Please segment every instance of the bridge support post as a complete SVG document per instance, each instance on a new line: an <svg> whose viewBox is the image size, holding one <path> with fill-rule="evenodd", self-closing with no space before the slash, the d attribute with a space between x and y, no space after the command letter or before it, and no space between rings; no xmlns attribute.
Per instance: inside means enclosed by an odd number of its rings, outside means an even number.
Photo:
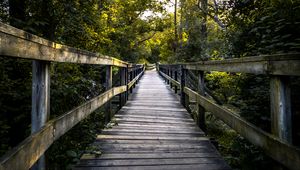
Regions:
<svg viewBox="0 0 300 170"><path fill-rule="evenodd" d="M184 88L186 85L186 76L187 72L185 68L184 69L183 65L181 65L181 89L180 94L181 92L180 98L181 104L186 108L188 112L190 112L189 103L189 96L185 94L184 89Z"/></svg>
<svg viewBox="0 0 300 170"><path fill-rule="evenodd" d="M129 74L129 81L130 83L133 79L133 71L131 70ZM131 94L133 91L133 87L132 85L129 91L130 91Z"/></svg>
<svg viewBox="0 0 300 170"><path fill-rule="evenodd" d="M112 88L112 67L113 66L110 65L106 66L106 84L105 82L106 91ZM106 124L111 120L112 112L111 105L111 101L108 101L105 106L105 124Z"/></svg>
<svg viewBox="0 0 300 170"><path fill-rule="evenodd" d="M122 86L126 85L126 68L120 68L120 86ZM120 109L125 105L126 101L126 92L124 92L120 94L119 97L119 104L120 102L119 106L119 110Z"/></svg>
<svg viewBox="0 0 300 170"><path fill-rule="evenodd" d="M291 98L290 81L289 77L285 76L272 76L270 82L270 90L271 96L270 94L271 110L271 129L273 134L283 140L289 143L292 143L292 121L291 102Z"/></svg>
<svg viewBox="0 0 300 170"><path fill-rule="evenodd" d="M170 72L170 77L173 78L173 71L171 67ZM172 90L173 86L173 85L171 81L170 82L170 87Z"/></svg>
<svg viewBox="0 0 300 170"><path fill-rule="evenodd" d="M50 114L50 62L42 61L36 61L36 60L32 62L32 100L31 121L31 134L32 134L40 130L46 123L49 118ZM44 155L40 157L40 159L33 165L32 169L35 170L46 170L45 157Z"/></svg>
<svg viewBox="0 0 300 170"><path fill-rule="evenodd" d="M126 102L128 100L129 94L129 87L128 86L129 80L128 75L129 77L129 68L128 63L126 69L125 73L125 77L126 87L127 85L125 94L126 96Z"/></svg>
<svg viewBox="0 0 300 170"><path fill-rule="evenodd" d="M135 66L132 72L132 81L136 76L136 66ZM136 82L135 82L132 87L132 89L134 89L136 85Z"/></svg>
<svg viewBox="0 0 300 170"><path fill-rule="evenodd" d="M167 75L170 76L170 70L168 65L167 68ZM166 78L167 84L170 84L170 81L167 79Z"/></svg>
<svg viewBox="0 0 300 170"><path fill-rule="evenodd" d="M174 74L174 78L176 82L178 79L178 71L175 71ZM175 93L176 94L178 90L178 87L175 85L174 89Z"/></svg>
<svg viewBox="0 0 300 170"><path fill-rule="evenodd" d="M205 116L205 108L203 107L199 104L197 105L198 107L198 116L197 123L200 128L204 131L206 131ZM199 71L198 74L198 93L203 96L205 96L205 95L204 86L205 88L204 79L204 71Z"/></svg>

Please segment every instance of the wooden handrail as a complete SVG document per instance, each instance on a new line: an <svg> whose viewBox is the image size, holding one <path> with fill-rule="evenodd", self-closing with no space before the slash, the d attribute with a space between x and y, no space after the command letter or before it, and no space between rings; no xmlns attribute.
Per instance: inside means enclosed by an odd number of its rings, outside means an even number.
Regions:
<svg viewBox="0 0 300 170"><path fill-rule="evenodd" d="M57 62L79 63L82 64L92 64L109 65L121 67L125 67L129 64L130 67L133 67L128 63L115 58L106 56L98 53L94 53L76 48L71 47L53 42L47 40L19 29L13 27L0 22L0 55L5 56L23 58L35 60L39 60Z"/></svg>
<svg viewBox="0 0 300 170"><path fill-rule="evenodd" d="M67 132L78 123L101 106L105 104L107 105L106 109L105 120L110 120L111 114L111 103L110 99L115 96L120 95L120 108L124 105L127 100L129 93L144 73L145 67L143 64L133 64L100 54L78 49L55 43L0 22L0 56L4 56L16 58L23 58L33 60L32 80L32 105L34 106L32 110L32 134L17 146L0 158L0 170L11 169L27 170L33 166L35 162L39 159L50 146L56 140ZM55 119L48 121L45 119L49 116L50 98L50 62L64 62L82 64L89 64L106 65L106 92L100 95ZM120 67L121 70L120 87L112 87L112 66ZM129 81L129 74L131 79Z"/></svg>
<svg viewBox="0 0 300 170"><path fill-rule="evenodd" d="M196 103L202 108L210 112L232 128L255 145L260 147L271 157L285 166L291 169L298 169L300 162L300 149L291 144L291 106L288 76L300 76L300 54L282 54L280 55L270 55L266 56L250 57L239 59L234 59L218 61L206 61L194 63L185 63L168 65L166 64L159 64L158 67L159 73L162 77L170 82L172 86L175 86L181 88L181 102L188 110L189 108L188 103L190 98L196 99ZM205 97L203 93L197 92L185 86L186 85L185 78L186 70L199 70L199 78L203 78L203 71L216 71L237 72L259 74L265 74L269 75L271 80L270 84L271 90L271 104L272 126L272 134L265 132L254 125L248 122L237 114L213 102ZM170 73L175 70L181 72L181 80L180 82L174 79ZM199 86L198 90L204 87L203 81ZM205 119L199 122L205 125ZM204 113L199 112L198 118Z"/></svg>
<svg viewBox="0 0 300 170"><path fill-rule="evenodd" d="M234 72L245 73L259 74L278 75L293 75L300 76L300 53L295 54L282 54L270 55L258 56L239 58L222 60L206 61L197 62L191 63L180 63L180 65L183 65L185 69L193 70L212 71ZM178 66L178 64L174 64L170 66L174 66ZM163 67L165 64L160 65Z"/></svg>

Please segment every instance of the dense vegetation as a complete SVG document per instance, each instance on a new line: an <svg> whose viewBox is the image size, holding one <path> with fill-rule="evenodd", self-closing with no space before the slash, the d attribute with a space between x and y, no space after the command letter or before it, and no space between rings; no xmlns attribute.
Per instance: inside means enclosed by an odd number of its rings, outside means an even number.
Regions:
<svg viewBox="0 0 300 170"><path fill-rule="evenodd" d="M300 1L296 0L180 0L64 0L2 0L0 4L0 21L59 43L119 58L127 61L149 63L162 62L173 63L182 61L186 62L204 60L221 60L226 58L252 56L266 54L300 52ZM30 134L31 78L31 62L27 60L15 59L0 57L0 154L4 154L8 149L16 145ZM237 108L241 116L265 130L270 132L269 84L268 77L243 74L213 72L206 75L207 86L226 106ZM99 66L93 66L53 63L51 67L51 117L55 117L93 97L103 92L103 79L104 69ZM84 150L88 151L87 146L93 140L94 136L103 126L103 115L100 109L54 144L48 152L51 168L67 166L77 159ZM210 135L220 139L221 151L226 154L231 165L236 168L245 169L251 169L251 165L244 162L262 162L261 152L213 118L209 116L208 128ZM299 79L293 78L293 100L299 95ZM294 119L299 121L299 108L295 107L294 111L298 116ZM177 6L175 13L169 10ZM87 140L81 141L83 133ZM113 74L117 75L119 70L115 69Z"/></svg>

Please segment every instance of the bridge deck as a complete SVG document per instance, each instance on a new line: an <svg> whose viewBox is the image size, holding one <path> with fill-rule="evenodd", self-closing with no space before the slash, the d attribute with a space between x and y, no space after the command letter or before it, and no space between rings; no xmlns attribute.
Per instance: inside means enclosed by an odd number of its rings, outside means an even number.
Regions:
<svg viewBox="0 0 300 170"><path fill-rule="evenodd" d="M197 127L187 111L183 108L174 94L169 90L155 71L148 71L142 78L137 88L132 95L125 106L115 116L118 125L111 128L103 130L93 145L94 148L98 148L102 153L101 155L89 154L83 155L79 163L73 168L77 170L84 169L151 169L203 169L207 170L216 169L230 169L219 154L215 148L204 134L202 130Z"/></svg>

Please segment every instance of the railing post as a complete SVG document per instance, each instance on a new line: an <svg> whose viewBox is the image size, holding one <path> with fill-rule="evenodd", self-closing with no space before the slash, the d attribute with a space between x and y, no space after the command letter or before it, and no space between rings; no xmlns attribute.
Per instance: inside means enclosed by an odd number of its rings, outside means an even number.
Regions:
<svg viewBox="0 0 300 170"><path fill-rule="evenodd" d="M106 84L105 82L106 91L111 89L112 87L112 67L113 66L109 65L107 66L106 67ZM106 125L111 119L112 113L111 105L111 101L108 101L105 106L105 121Z"/></svg>
<svg viewBox="0 0 300 170"><path fill-rule="evenodd" d="M287 143L292 143L292 122L291 101L291 95L290 82L290 78L286 76L271 76L270 83L270 87L271 117L271 129L273 134L284 141L289 142Z"/></svg>
<svg viewBox="0 0 300 170"><path fill-rule="evenodd" d="M126 85L126 68L121 67L120 70L120 86L122 86ZM120 109L125 105L126 101L126 92L124 92L120 94L119 97Z"/></svg>
<svg viewBox="0 0 300 170"><path fill-rule="evenodd" d="M132 72L132 81L136 76L136 66L135 66ZM132 87L132 89L134 89L136 84L136 82L135 82Z"/></svg>
<svg viewBox="0 0 300 170"><path fill-rule="evenodd" d="M204 106L203 108L200 104L196 104L198 105L198 118L197 123L200 128L204 131L206 131L205 116L205 111ZM199 71L198 76L198 92L201 96L205 96L204 85L205 87L204 80L204 71Z"/></svg>
<svg viewBox="0 0 300 170"><path fill-rule="evenodd" d="M175 81L178 81L178 71L176 70L175 69L174 76ZM178 86L177 88L176 84L174 88L176 89L174 89L175 93L176 94L178 90Z"/></svg>
<svg viewBox="0 0 300 170"><path fill-rule="evenodd" d="M32 63L32 100L31 121L31 134L32 134L40 130L46 123L49 118L50 114L50 63L45 61L38 61L34 60ZM33 165L32 169L37 170L42 170L46 169L45 161L45 157L44 155L40 157L40 159Z"/></svg>
<svg viewBox="0 0 300 170"><path fill-rule="evenodd" d="M133 71L131 70L129 74L129 81L130 83L133 79ZM132 85L129 91L130 91L131 94L133 91L133 87Z"/></svg>
<svg viewBox="0 0 300 170"><path fill-rule="evenodd" d="M128 100L129 94L129 85L128 87L129 80L129 76L128 78L129 74L129 67L127 63L125 74L126 89L125 96L126 94L126 102Z"/></svg>
<svg viewBox="0 0 300 170"><path fill-rule="evenodd" d="M181 103L185 108L186 101L184 100L186 100L185 96L186 96L184 92L185 82L185 73L186 71L183 67L183 65L180 65L181 75L181 82L180 95L180 99Z"/></svg>
<svg viewBox="0 0 300 170"><path fill-rule="evenodd" d="M173 78L173 71L171 67L170 72L170 77ZM172 81L170 81L170 87L172 90L173 86Z"/></svg>
<svg viewBox="0 0 300 170"><path fill-rule="evenodd" d="M167 75L170 76L170 69L168 65L167 68ZM166 78L167 84L170 84L170 81L167 79Z"/></svg>

